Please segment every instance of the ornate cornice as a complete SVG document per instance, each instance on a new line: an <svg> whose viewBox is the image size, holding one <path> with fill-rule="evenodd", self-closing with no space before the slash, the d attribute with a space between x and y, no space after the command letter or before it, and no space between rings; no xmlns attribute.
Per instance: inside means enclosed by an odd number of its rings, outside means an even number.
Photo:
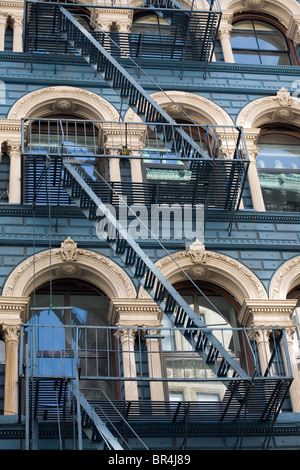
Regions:
<svg viewBox="0 0 300 470"><path fill-rule="evenodd" d="M238 320L241 325L247 327L266 327L270 328L277 327L292 327L291 317L297 304L297 299L287 299L281 300L263 299L259 300L255 299L254 300L246 299L243 304L238 316Z"/></svg>

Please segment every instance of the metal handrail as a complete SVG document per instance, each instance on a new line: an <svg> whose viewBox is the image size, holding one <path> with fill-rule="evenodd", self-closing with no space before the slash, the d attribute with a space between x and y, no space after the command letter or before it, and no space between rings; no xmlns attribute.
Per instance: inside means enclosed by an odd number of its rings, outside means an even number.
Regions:
<svg viewBox="0 0 300 470"><path fill-rule="evenodd" d="M96 158L104 156L108 158L153 159L160 161L180 161L184 162L202 159L202 157L194 155L193 150L186 151L184 140L175 131L182 128L181 124L160 123L156 125L156 130L150 129L153 123L141 122L107 121L78 119L30 118L22 118L22 137L21 150L24 155L39 155L43 152L47 151L49 155L55 155L71 157L82 157L82 159ZM197 141L198 145L202 145L206 140L209 150L208 155L210 159L248 161L247 149L243 129L239 126L220 125L184 124L185 132ZM45 132L39 126L44 124L57 126L52 137L51 128ZM88 135L88 127L92 128L92 136ZM218 142L223 139L221 150ZM38 142L34 142L33 136L37 136ZM177 150L171 150L170 145L175 146ZM150 154L146 155L145 150L149 148ZM91 138L91 143L86 142L89 137ZM34 125L39 125L36 131ZM70 136L67 134L70 126ZM75 129L78 124L80 130ZM229 153L233 150L232 157ZM100 137L102 142L97 141ZM74 130L74 137L71 131ZM79 141L83 138L83 143ZM223 153L227 153L226 157Z"/></svg>

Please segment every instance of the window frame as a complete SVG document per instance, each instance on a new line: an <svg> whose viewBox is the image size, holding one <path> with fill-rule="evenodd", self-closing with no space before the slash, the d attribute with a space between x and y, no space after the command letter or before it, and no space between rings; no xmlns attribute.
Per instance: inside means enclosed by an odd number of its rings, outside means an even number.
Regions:
<svg viewBox="0 0 300 470"><path fill-rule="evenodd" d="M284 37L286 43L287 49L287 53L290 59L291 64L286 66L299 66L300 64L293 41L289 37L288 39L286 28L275 18L265 13L260 13L253 11L248 11L245 13L236 13L233 17L232 24L233 28L235 23L245 20L260 21L268 24L272 26L280 32ZM234 53L234 48L232 47L233 55ZM259 54L259 50L255 50ZM249 52L250 54L251 50L250 48ZM258 65L264 65L263 63Z"/></svg>
<svg viewBox="0 0 300 470"><path fill-rule="evenodd" d="M279 122L272 123L266 124L261 127L260 133L257 140L257 145L259 149L259 138L262 136L276 134L288 135L296 138L300 140L300 128L291 124L287 124ZM292 174L300 174L300 169L286 168L258 168L257 166L257 170L258 178L260 174L287 174L285 175ZM266 203L265 199L263 194L264 203ZM291 212L300 212L295 210ZM257 156L259 158L259 152ZM268 209L271 211L273 209Z"/></svg>

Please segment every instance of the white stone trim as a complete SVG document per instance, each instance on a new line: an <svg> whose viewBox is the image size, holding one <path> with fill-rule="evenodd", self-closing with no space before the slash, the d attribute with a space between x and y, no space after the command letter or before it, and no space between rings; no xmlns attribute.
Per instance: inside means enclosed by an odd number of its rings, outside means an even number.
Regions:
<svg viewBox="0 0 300 470"><path fill-rule="evenodd" d="M227 112L215 103L204 97L191 93L173 90L170 90L166 92L159 92L151 94L151 97L175 119L177 118L186 118L190 117L195 123L202 124L233 126L234 124ZM127 112L124 119L125 122L137 122L142 121L135 112L130 109Z"/></svg>
<svg viewBox="0 0 300 470"><path fill-rule="evenodd" d="M289 91L282 87L275 96L269 96L252 101L243 108L238 115L236 124L247 129L257 128L264 124L273 122L273 120L300 126L300 98L291 95Z"/></svg>
<svg viewBox="0 0 300 470"><path fill-rule="evenodd" d="M300 4L295 0L246 0L220 0L222 12L222 17L231 17L236 13L245 12L250 10L267 14L273 17L283 24L286 29L292 28L291 23L294 23L300 14Z"/></svg>
<svg viewBox="0 0 300 470"><path fill-rule="evenodd" d="M7 117L9 119L21 119L27 117L33 117L38 118L52 113L54 115L62 100L71 106L71 111L81 115L82 119L105 121L118 121L120 116L116 109L106 100L93 92L81 88L66 86L55 86L39 89L27 94L18 100L11 108Z"/></svg>
<svg viewBox="0 0 300 470"><path fill-rule="evenodd" d="M192 250L187 250L172 254L172 256L167 256L156 262L156 265L172 285L182 281L189 280L181 270L184 270L192 280L204 280L221 287L232 295L241 306L245 299L267 299L267 293L261 281L243 264L223 254L209 251L199 252L200 256L197 258ZM148 295L144 289L140 287L139 297L144 299Z"/></svg>
<svg viewBox="0 0 300 470"><path fill-rule="evenodd" d="M286 299L289 292L298 285L300 284L300 255L290 259L280 266L272 277L269 289L269 299Z"/></svg>

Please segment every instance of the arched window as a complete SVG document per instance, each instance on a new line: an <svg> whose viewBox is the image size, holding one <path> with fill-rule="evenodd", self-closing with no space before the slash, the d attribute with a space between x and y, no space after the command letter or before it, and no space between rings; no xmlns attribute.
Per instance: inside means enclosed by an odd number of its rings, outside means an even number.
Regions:
<svg viewBox="0 0 300 470"><path fill-rule="evenodd" d="M257 156L257 165L259 177L266 209L273 211L300 211L300 129L294 126L285 126L279 123L262 127L257 144L260 150Z"/></svg>
<svg viewBox="0 0 300 470"><path fill-rule="evenodd" d="M119 398L120 388L111 381L102 378L108 376L110 372L115 370L115 350L112 346L114 330L110 330L108 321L109 301L105 294L92 285L79 279L65 278L41 285L31 296L31 316L28 322L32 329L32 337L28 339L28 343L33 340L35 345L37 375L59 376L64 375L70 376L74 375L74 351L78 350L79 365L81 372L80 387L86 397L93 395L95 389L102 389L112 398ZM92 381L88 377L96 379Z"/></svg>
<svg viewBox="0 0 300 470"><path fill-rule="evenodd" d="M267 16L249 15L248 13L247 18L243 17L237 19L233 24L233 28L231 32L231 45L235 63L269 65L290 65L297 60L295 52L292 43L286 38L281 26L273 19Z"/></svg>

